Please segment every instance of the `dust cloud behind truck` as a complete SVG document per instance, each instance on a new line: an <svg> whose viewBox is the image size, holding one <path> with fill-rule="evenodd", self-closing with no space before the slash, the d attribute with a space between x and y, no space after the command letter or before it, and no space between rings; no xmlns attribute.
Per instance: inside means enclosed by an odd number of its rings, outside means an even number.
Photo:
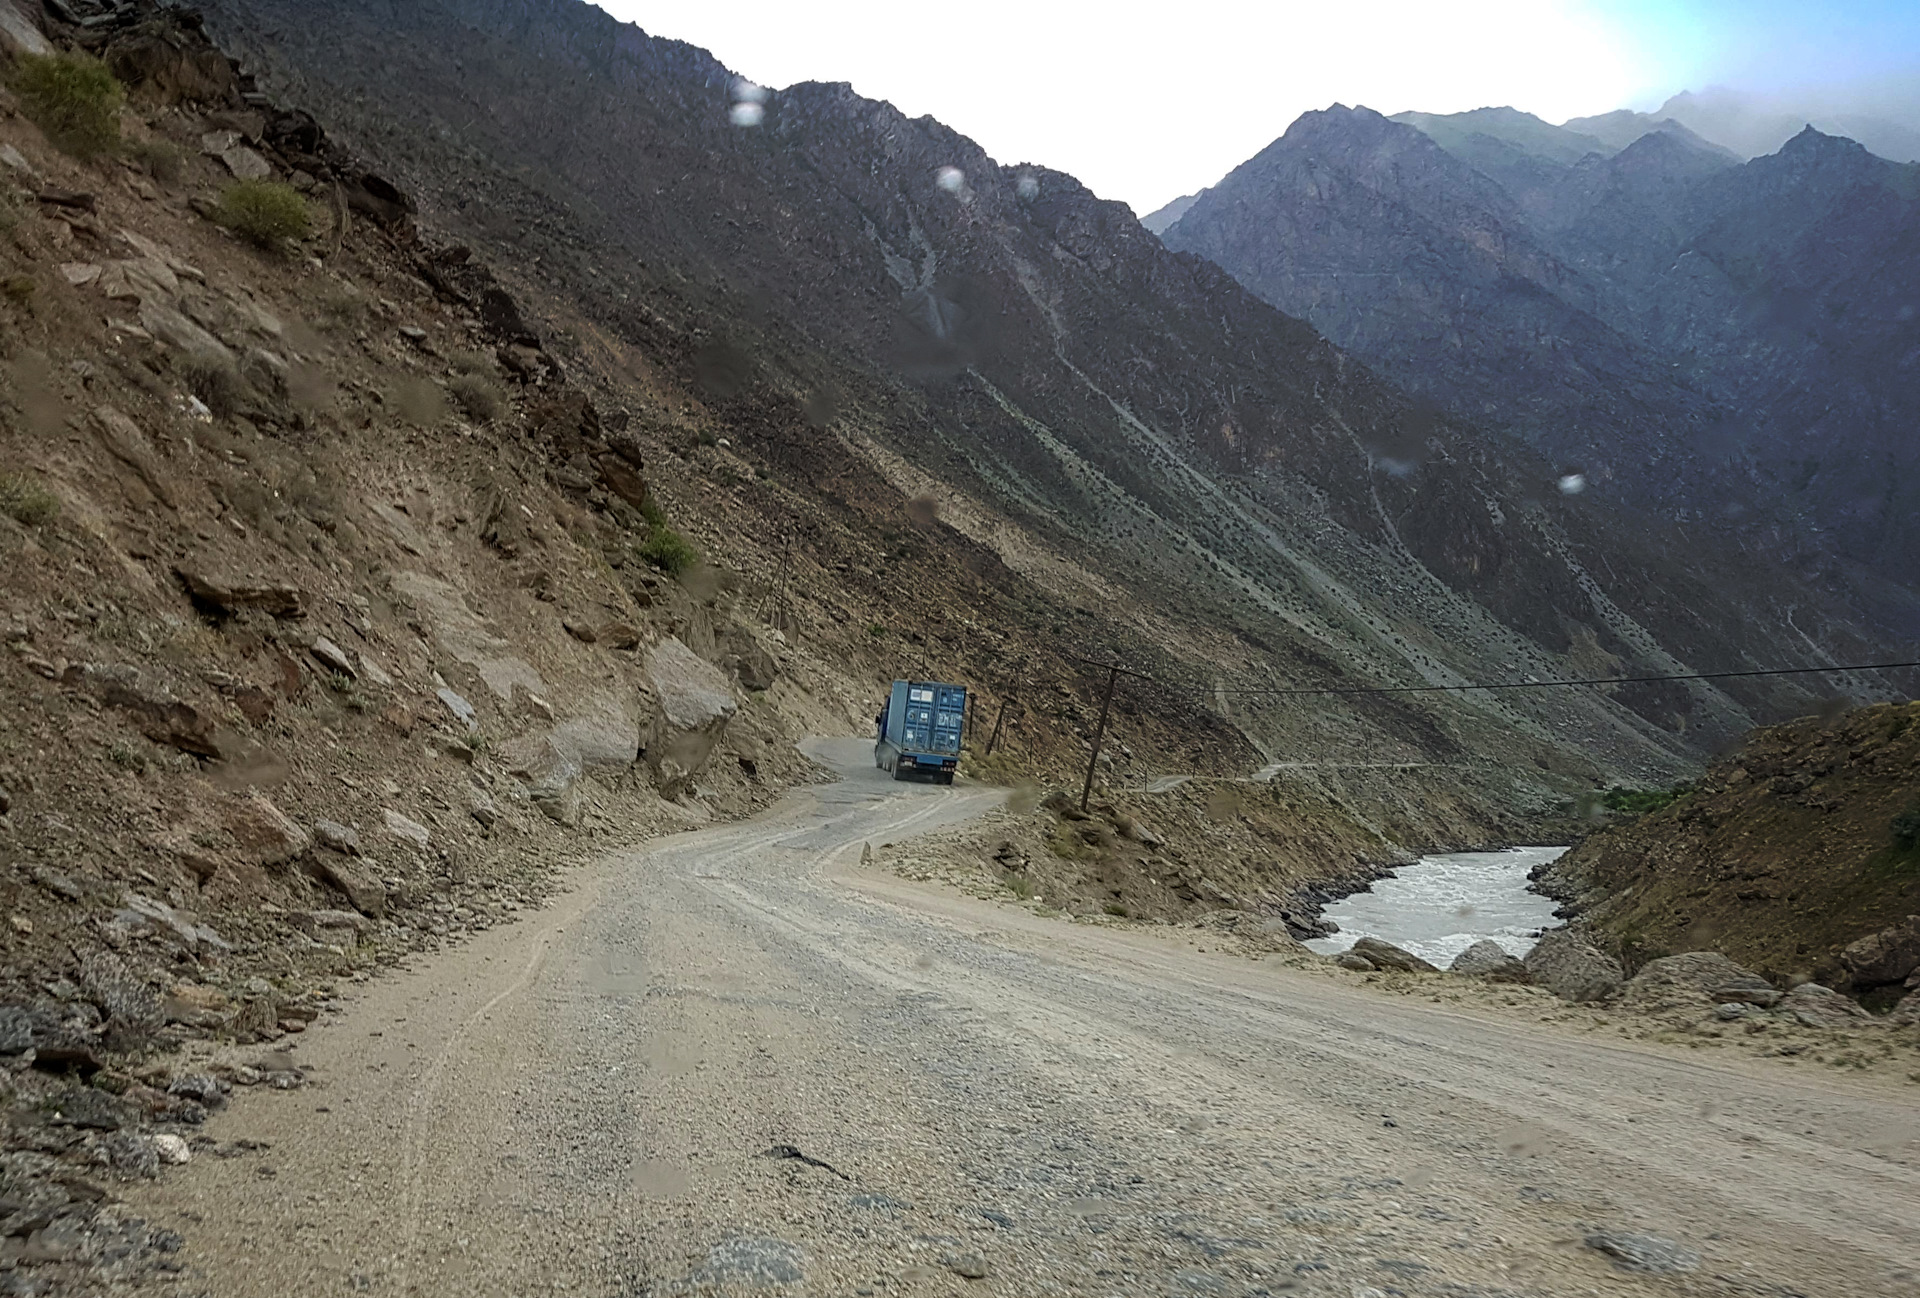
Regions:
<svg viewBox="0 0 1920 1298"><path fill-rule="evenodd" d="M899 780L922 778L951 785L960 757L967 702L967 688L948 683L896 680L886 706L876 720L875 765Z"/></svg>

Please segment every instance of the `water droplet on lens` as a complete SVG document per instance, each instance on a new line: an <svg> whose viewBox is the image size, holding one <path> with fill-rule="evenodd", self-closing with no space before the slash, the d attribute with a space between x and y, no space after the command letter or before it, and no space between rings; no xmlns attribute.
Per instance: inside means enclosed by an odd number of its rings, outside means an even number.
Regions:
<svg viewBox="0 0 1920 1298"><path fill-rule="evenodd" d="M733 83L732 92L733 99L738 102L764 103L769 94L765 88L744 78L739 78Z"/></svg>
<svg viewBox="0 0 1920 1298"><path fill-rule="evenodd" d="M1559 478L1557 484L1560 491L1566 495L1577 495L1585 490L1587 483L1586 475L1579 473L1569 473Z"/></svg>
<svg viewBox="0 0 1920 1298"><path fill-rule="evenodd" d="M764 109L760 103L749 101L735 103L730 110L729 117L731 124L741 127L754 127L760 124L764 116Z"/></svg>
<svg viewBox="0 0 1920 1298"><path fill-rule="evenodd" d="M935 178L938 188L950 193L958 193L965 185L965 174L959 167L947 166L939 169Z"/></svg>
<svg viewBox="0 0 1920 1298"><path fill-rule="evenodd" d="M1019 178L1016 184L1016 194L1019 199L1025 201L1031 201L1037 198L1040 192L1040 184L1037 178L1027 175Z"/></svg>

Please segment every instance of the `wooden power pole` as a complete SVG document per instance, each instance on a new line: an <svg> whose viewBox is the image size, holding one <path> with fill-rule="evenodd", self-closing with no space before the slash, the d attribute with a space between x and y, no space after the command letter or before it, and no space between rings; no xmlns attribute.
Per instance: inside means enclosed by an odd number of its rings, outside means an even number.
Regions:
<svg viewBox="0 0 1920 1298"><path fill-rule="evenodd" d="M1085 812L1089 801L1091 789L1108 719L1110 705L1121 669L1117 664L1109 668L1109 678L1103 696L1100 714L1094 738L1080 804L1080 811Z"/></svg>

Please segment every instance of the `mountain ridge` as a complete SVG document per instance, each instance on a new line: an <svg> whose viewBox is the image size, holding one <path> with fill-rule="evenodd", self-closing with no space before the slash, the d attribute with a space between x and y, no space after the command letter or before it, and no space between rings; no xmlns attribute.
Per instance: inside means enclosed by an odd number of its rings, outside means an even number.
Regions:
<svg viewBox="0 0 1920 1298"><path fill-rule="evenodd" d="M1456 410L1487 414L1550 453L1619 471L1619 486L1653 509L1712 518L1840 589L1890 627L1920 628L1920 610L1907 575L1920 568L1920 530L1912 526L1912 449L1901 435L1911 403L1904 374L1920 338L1898 295L1918 276L1908 235L1920 219L1914 169L1807 127L1775 154L1736 164L1682 132L1649 132L1612 156L1589 154L1570 167L1545 159L1438 149L1455 163L1384 175L1391 183L1357 207L1302 174L1273 170L1303 136L1293 129L1201 197L1161 238L1220 262L1282 309L1300 312L1390 375ZM1426 216L1470 205L1505 247L1532 246L1557 272L1528 282L1560 303L1556 314L1470 268L1486 256L1489 234L1469 223L1447 232ZM1377 114L1334 111L1302 116L1323 137L1335 121L1347 144L1322 141L1329 155L1377 146ZM1351 249L1351 232L1394 211L1414 212L1425 235L1379 228L1368 246ZM1542 388L1560 401L1548 421L1533 420L1521 397ZM1265 203L1228 202L1263 167L1270 172ZM1355 273L1304 285L1292 272L1331 266Z"/></svg>

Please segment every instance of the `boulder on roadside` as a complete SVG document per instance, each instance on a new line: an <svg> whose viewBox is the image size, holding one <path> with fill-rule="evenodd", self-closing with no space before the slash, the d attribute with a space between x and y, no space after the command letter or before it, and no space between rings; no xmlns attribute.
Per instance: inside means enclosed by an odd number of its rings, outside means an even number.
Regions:
<svg viewBox="0 0 1920 1298"><path fill-rule="evenodd" d="M1351 952L1367 960L1378 968L1414 973L1439 973L1437 967L1405 950L1378 938L1363 936L1354 943Z"/></svg>
<svg viewBox="0 0 1920 1298"><path fill-rule="evenodd" d="M583 778L592 771L623 771L634 763L641 743L641 728L617 699L603 695L586 701L575 714L549 730L524 735L503 746L501 753L509 771L525 785L528 797L536 809L556 823L571 826L579 822L583 805Z"/></svg>
<svg viewBox="0 0 1920 1298"><path fill-rule="evenodd" d="M1647 962L1624 987L1625 998L1639 1007L1656 1009L1711 1004L1745 1003L1767 1006L1778 1002L1782 994L1764 979L1718 952L1700 951L1664 957Z"/></svg>
<svg viewBox="0 0 1920 1298"><path fill-rule="evenodd" d="M386 887L368 870L360 859L329 853L315 853L308 861L309 873L337 889L357 911L374 918L384 917L387 907Z"/></svg>
<svg viewBox="0 0 1920 1298"><path fill-rule="evenodd" d="M389 834L411 843L418 848L425 849L431 845L432 831L426 826L392 809L383 809L383 822Z"/></svg>
<svg viewBox="0 0 1920 1298"><path fill-rule="evenodd" d="M1337 953L1331 957L1333 963L1339 967L1359 972L1375 972L1378 968L1368 959L1350 950Z"/></svg>
<svg viewBox="0 0 1920 1298"><path fill-rule="evenodd" d="M655 646L647 658L647 680L657 700L657 709L646 733L642 752L666 797L678 797L704 765L737 709L727 677L693 653L677 638L669 637Z"/></svg>
<svg viewBox="0 0 1920 1298"><path fill-rule="evenodd" d="M1448 972L1463 976L1481 978L1489 982L1527 984L1533 980L1525 964L1491 939L1483 939L1474 943L1456 957L1449 966Z"/></svg>
<svg viewBox="0 0 1920 1298"><path fill-rule="evenodd" d="M279 618L299 618L305 615L305 599L301 589L288 583L241 577L201 567L179 566L174 571L194 600L229 614L248 609L257 609Z"/></svg>
<svg viewBox="0 0 1920 1298"><path fill-rule="evenodd" d="M1624 973L1618 961L1572 930L1563 928L1547 932L1522 961L1536 985L1542 986L1560 998L1578 1003L1604 1000L1616 994L1622 985Z"/></svg>
<svg viewBox="0 0 1920 1298"><path fill-rule="evenodd" d="M1791 989L1779 1003L1778 1011L1789 1015L1803 1026L1811 1028L1842 1028L1862 1025L1873 1020L1871 1015L1855 1001L1836 991L1821 984L1808 982Z"/></svg>
<svg viewBox="0 0 1920 1298"><path fill-rule="evenodd" d="M250 860L259 865L274 865L301 855L311 848L314 839L262 794L255 793L249 797L232 801L221 811L224 827Z"/></svg>
<svg viewBox="0 0 1920 1298"><path fill-rule="evenodd" d="M1888 1015L1886 1020L1889 1025L1899 1027L1920 1027L1920 989L1907 994Z"/></svg>
<svg viewBox="0 0 1920 1298"><path fill-rule="evenodd" d="M1920 916L1909 916L1905 923L1890 927L1857 940L1844 948L1838 960L1854 986L1863 989L1903 982L1920 969Z"/></svg>

